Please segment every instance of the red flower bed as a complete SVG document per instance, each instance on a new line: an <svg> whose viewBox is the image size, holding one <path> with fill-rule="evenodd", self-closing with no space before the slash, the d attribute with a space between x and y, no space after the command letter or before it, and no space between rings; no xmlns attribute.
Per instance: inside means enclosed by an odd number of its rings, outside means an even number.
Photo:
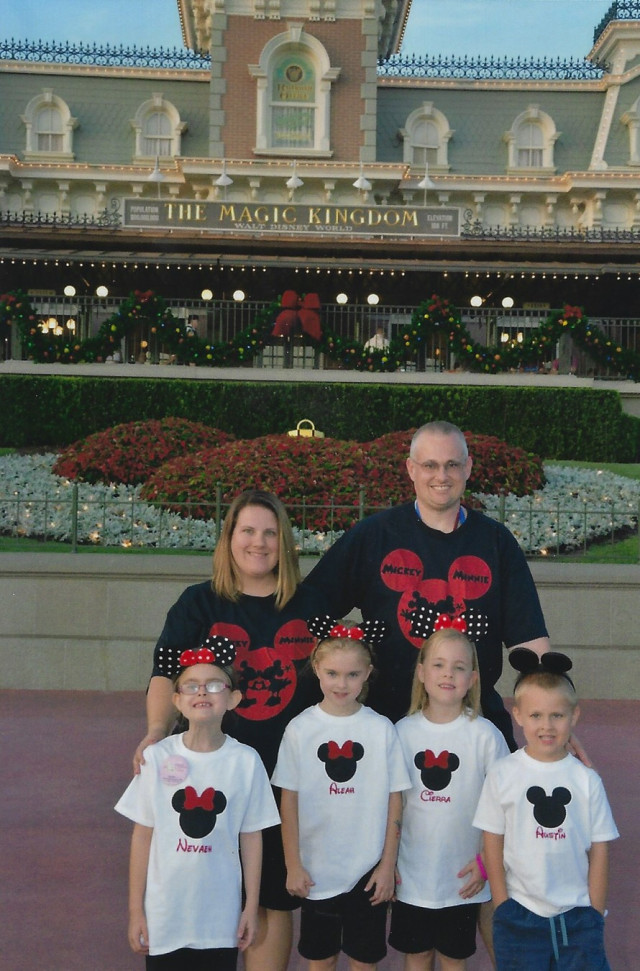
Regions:
<svg viewBox="0 0 640 971"><path fill-rule="evenodd" d="M203 518L211 518L218 484L222 490L222 500L225 504L246 487L255 487L275 492L288 507L294 524L312 529L347 528L357 519L360 490L363 486L366 510L406 501L414 495L405 465L413 430L389 434L365 444L327 439L308 439L274 435L252 440L234 441L220 447L173 459L152 474L141 490L143 498L164 503L184 513L184 503L193 503L189 514ZM529 494L545 484L541 459L494 438L466 433L474 461L468 492Z"/></svg>
<svg viewBox="0 0 640 971"><path fill-rule="evenodd" d="M204 425L178 418L162 419L125 423L97 433L71 445L60 454L53 467L54 473L60 476L90 482L135 484L145 481L153 471L174 457L221 445L232 440L232 435Z"/></svg>

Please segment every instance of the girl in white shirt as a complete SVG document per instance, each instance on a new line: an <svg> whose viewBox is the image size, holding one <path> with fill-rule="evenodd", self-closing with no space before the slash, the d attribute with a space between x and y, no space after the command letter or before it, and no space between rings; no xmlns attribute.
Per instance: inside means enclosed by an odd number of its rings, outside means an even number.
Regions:
<svg viewBox="0 0 640 971"><path fill-rule="evenodd" d="M348 628L327 618L309 620L309 629L320 638L310 658L324 699L291 721L285 731L272 781L282 788L281 814L288 892L302 898L300 954L309 961L309 971L330 971L335 968L340 950L347 954L351 971L371 971L386 953L385 938L387 903L393 896L401 810L401 791L410 785L394 727L389 720L362 705L363 690L374 668L370 641L383 626L376 622Z"/></svg>
<svg viewBox="0 0 640 971"><path fill-rule="evenodd" d="M442 971L464 971L466 961L475 951L476 927L480 904L491 899L482 860L480 835L471 824L487 770L498 759L509 754L502 734L487 720L478 716L480 692L477 656L473 643L459 629L444 627L430 636L419 652L414 678L410 711L396 726L413 786L403 797L403 826L398 860L399 882L393 909L389 944L405 954L405 971L430 971L437 952Z"/></svg>

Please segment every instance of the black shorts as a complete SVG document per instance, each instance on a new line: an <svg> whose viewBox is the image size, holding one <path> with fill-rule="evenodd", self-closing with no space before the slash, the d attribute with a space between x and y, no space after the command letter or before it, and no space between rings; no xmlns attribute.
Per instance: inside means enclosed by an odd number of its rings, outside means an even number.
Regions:
<svg viewBox="0 0 640 971"><path fill-rule="evenodd" d="M352 890L334 897L320 900L303 899L301 906L301 928L298 949L303 958L312 961L326 960L342 951L353 960L366 964L375 964L383 959L386 954L386 918L389 905L385 902L372 906L370 902L372 891L364 892L373 870L361 878Z"/></svg>
<svg viewBox="0 0 640 971"><path fill-rule="evenodd" d="M286 890L286 872L280 824L262 831L263 851L261 879L259 902L262 907L272 910L281 911L291 911L297 909L300 905L300 898L288 894Z"/></svg>
<svg viewBox="0 0 640 971"><path fill-rule="evenodd" d="M146 971L236 971L238 952L238 948L215 948L204 949L182 948L175 951L163 954L146 957Z"/></svg>
<svg viewBox="0 0 640 971"><path fill-rule="evenodd" d="M476 952L476 927L480 904L464 904L438 909L423 908L395 900L392 909L391 927L389 937L389 944L398 951L407 954L417 954L435 950L451 959L464 960Z"/></svg>

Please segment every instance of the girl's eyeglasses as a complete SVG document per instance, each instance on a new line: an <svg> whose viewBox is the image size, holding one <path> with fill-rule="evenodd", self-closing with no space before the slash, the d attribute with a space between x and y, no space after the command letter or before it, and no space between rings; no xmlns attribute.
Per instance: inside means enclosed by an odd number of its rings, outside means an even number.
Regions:
<svg viewBox="0 0 640 971"><path fill-rule="evenodd" d="M197 695L203 686L206 692L213 694L220 693L226 689L230 689L230 687L226 682L219 680L211 680L205 683L187 682L178 686L178 692L188 695Z"/></svg>

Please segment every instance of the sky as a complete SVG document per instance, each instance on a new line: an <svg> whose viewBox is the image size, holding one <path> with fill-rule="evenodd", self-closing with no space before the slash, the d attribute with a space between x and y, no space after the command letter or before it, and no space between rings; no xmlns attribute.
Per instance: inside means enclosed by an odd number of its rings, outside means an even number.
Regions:
<svg viewBox="0 0 640 971"><path fill-rule="evenodd" d="M402 49L403 54L485 57L569 57L584 59L592 47L594 30L611 5L611 0L414 0ZM0 23L0 39L63 41L144 47L181 48L182 42L176 0L19 0L10 4L5 2Z"/></svg>

